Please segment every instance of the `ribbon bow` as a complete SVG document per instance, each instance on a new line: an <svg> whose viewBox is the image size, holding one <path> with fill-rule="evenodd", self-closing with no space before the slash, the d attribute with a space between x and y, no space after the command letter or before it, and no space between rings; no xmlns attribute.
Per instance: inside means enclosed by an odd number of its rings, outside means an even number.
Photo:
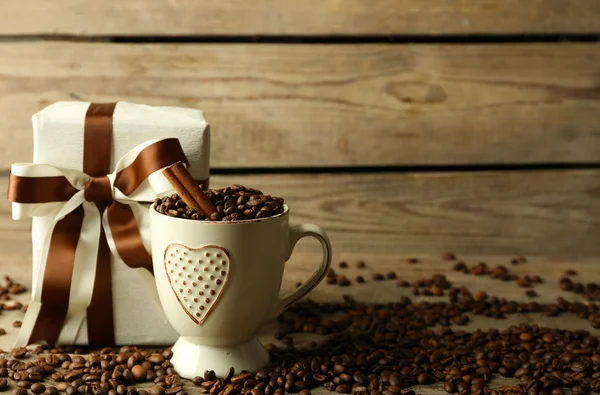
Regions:
<svg viewBox="0 0 600 395"><path fill-rule="evenodd" d="M148 209L137 202L150 202L158 195L172 188L159 171L177 161L188 162L177 138L148 141L136 147L117 162L113 174L98 175L41 164L12 164L8 196L13 205L13 219L53 215L53 219L46 233L41 250L41 263L39 272L34 274L34 291L30 308L40 309L27 343L43 340L55 344L62 332L71 338L67 341L73 343L83 319L87 316L89 344L115 344L112 310L111 261L109 252L121 258L129 267L146 269L152 273L152 260L144 245L142 234L148 228L137 222L141 219L140 211ZM73 316L71 328L62 327L68 312ZM75 271L80 278L80 285L71 283Z"/></svg>

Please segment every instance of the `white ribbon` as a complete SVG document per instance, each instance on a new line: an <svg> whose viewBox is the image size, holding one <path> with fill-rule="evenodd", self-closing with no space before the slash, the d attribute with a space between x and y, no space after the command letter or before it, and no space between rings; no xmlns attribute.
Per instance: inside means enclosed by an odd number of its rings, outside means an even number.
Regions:
<svg viewBox="0 0 600 395"><path fill-rule="evenodd" d="M41 177L64 176L78 192L65 202L35 203L12 203L13 219L20 219L52 215L53 219L44 237L37 271L33 273L33 281L32 300L17 339L17 345L26 345L37 318L41 305L41 291L50 242L56 224L80 205L85 211L80 235L76 250L67 316L58 341L61 344L73 344L84 321L87 308L90 304L94 285L100 236L100 232L104 229L110 250L114 256L119 257L105 211L102 217L94 202L85 201L84 188L90 177L82 171L60 168L48 165L28 163L16 163L11 166L12 175L23 177ZM133 163L142 150L161 140L150 140L137 146L126 154L117 162L114 172L108 175L110 182L112 197L114 201L132 206L134 215L146 209L138 202L149 202L173 188L162 174L162 168L153 173L130 195L126 195L114 186L116 174ZM140 234L145 247L149 250L150 242L150 230L146 227L140 227ZM143 276L144 280L148 281L148 276Z"/></svg>

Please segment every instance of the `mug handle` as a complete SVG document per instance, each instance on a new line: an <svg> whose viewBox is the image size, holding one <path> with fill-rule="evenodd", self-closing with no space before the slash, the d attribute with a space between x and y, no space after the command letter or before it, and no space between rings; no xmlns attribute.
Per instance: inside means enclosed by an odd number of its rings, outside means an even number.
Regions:
<svg viewBox="0 0 600 395"><path fill-rule="evenodd" d="M275 318L292 304L307 294L319 284L326 275L331 263L332 251L330 242L328 236L322 228L313 224L301 224L303 225L291 226L289 230L290 242L289 252L286 261L290 258L292 252L295 246L300 239L307 236L311 236L317 238L321 244L323 252L323 258L319 267L308 280L303 283L299 288L291 291L279 298L272 315L271 319Z"/></svg>

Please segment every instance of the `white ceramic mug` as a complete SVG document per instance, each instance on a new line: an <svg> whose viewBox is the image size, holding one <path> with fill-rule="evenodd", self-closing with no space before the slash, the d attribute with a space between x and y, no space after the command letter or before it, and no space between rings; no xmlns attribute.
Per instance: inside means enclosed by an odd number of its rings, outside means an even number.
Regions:
<svg viewBox="0 0 600 395"><path fill-rule="evenodd" d="M197 221L166 216L155 211L153 205L150 209L153 266L159 296L168 320L181 337L173 347L172 363L181 377L192 378L209 369L222 376L232 366L238 372L242 370L255 371L263 367L268 361L268 353L255 337L261 327L311 290L323 279L331 262L331 245L325 232L318 225L307 224L289 227L289 209L286 205L282 214L271 217L237 222ZM317 271L298 288L280 297L280 290L285 264L298 240L306 236L313 236L320 241L323 251L323 259Z"/></svg>

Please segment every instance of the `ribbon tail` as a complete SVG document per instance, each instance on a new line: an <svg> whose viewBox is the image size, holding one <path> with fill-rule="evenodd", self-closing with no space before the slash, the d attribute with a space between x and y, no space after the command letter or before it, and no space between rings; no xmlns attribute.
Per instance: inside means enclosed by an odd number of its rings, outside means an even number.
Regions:
<svg viewBox="0 0 600 395"><path fill-rule="evenodd" d="M153 274L152 258L144 246L138 223L130 206L114 201L107 209L103 217L103 226L108 237L110 246L113 253L118 256L131 268L143 268Z"/></svg>
<svg viewBox="0 0 600 395"><path fill-rule="evenodd" d="M27 343L29 344L40 341L46 341L52 345L56 344L62 329L68 310L70 292L72 276L75 264L75 255L83 221L83 209L77 208L56 223L52 232L47 252L43 280L43 285L39 300L34 302L39 302L39 312L31 330Z"/></svg>
<svg viewBox="0 0 600 395"><path fill-rule="evenodd" d="M112 265L111 252L107 240L105 232L101 231L100 234L96 271L91 302L87 309L87 323L88 345L93 346L99 346L114 345L115 341L113 308L112 293Z"/></svg>
<svg viewBox="0 0 600 395"><path fill-rule="evenodd" d="M79 334L85 323L88 309L92 302L98 267L100 263L97 259L101 245L101 235L102 231L101 220L101 215L95 204L88 202L84 202L82 206L84 213L83 223L80 232L80 237L75 258L75 266L72 275L72 281L67 316L63 325L62 331L58 340L59 344L76 344L79 338L79 343L85 343L85 337L81 338Z"/></svg>

